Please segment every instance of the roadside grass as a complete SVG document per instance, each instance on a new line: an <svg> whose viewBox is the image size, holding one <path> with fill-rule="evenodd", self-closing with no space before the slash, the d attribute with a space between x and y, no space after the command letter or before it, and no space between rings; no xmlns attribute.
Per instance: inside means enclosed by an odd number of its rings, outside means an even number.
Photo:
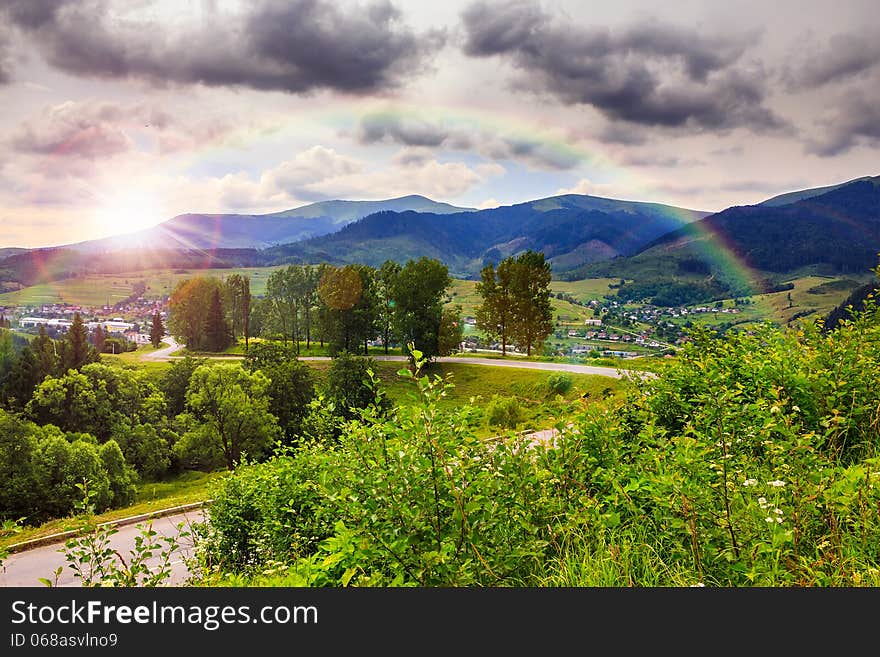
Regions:
<svg viewBox="0 0 880 657"><path fill-rule="evenodd" d="M95 522L104 522L142 514L167 508L202 501L208 498L213 485L222 477L226 475L226 471L207 473L195 471L186 471L165 481L141 483L138 487L136 501L133 505L104 512L95 516ZM0 538L0 547L6 547L10 545L27 541L74 529L78 526L78 520L75 516L50 521L36 527L26 527L20 532L12 536Z"/></svg>

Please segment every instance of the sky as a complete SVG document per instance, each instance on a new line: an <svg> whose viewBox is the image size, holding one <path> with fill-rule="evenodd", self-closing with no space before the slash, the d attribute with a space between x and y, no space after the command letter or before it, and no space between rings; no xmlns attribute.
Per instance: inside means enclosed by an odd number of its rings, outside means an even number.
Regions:
<svg viewBox="0 0 880 657"><path fill-rule="evenodd" d="M2 0L0 12L0 247L52 246L139 230L186 212L259 214L284 210L327 199L372 200L418 194L464 207L496 207L569 192L654 202L707 211L759 202L776 194L880 174L880 36L875 0L787 0L558 2L461 0L341 2L337 0Z"/></svg>

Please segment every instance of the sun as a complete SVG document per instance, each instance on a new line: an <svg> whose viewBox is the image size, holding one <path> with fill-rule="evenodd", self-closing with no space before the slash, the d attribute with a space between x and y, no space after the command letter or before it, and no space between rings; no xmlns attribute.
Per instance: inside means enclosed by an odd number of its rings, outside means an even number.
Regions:
<svg viewBox="0 0 880 657"><path fill-rule="evenodd" d="M166 219L164 208L155 196L140 190L127 190L106 196L93 213L93 221L95 229L103 235L113 235L134 232L157 224Z"/></svg>

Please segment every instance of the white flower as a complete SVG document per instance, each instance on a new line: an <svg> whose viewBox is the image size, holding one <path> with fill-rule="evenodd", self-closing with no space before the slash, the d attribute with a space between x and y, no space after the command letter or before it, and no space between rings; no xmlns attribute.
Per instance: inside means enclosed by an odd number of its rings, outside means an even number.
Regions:
<svg viewBox="0 0 880 657"><path fill-rule="evenodd" d="M783 511L781 509L777 508L775 508L774 511L777 515L783 515Z"/></svg>
<svg viewBox="0 0 880 657"><path fill-rule="evenodd" d="M778 523L782 523L783 521L782 517L776 517L776 522Z"/></svg>
<svg viewBox="0 0 880 657"><path fill-rule="evenodd" d="M774 522L774 520L773 518L768 516L765 519L766 522L770 523Z"/></svg>
<svg viewBox="0 0 880 657"><path fill-rule="evenodd" d="M784 487L787 483L781 480L772 480L774 481L769 481L768 480L767 485L774 487Z"/></svg>
<svg viewBox="0 0 880 657"><path fill-rule="evenodd" d="M690 585L690 587L705 587L705 584L701 582L698 582L698 583Z"/></svg>
<svg viewBox="0 0 880 657"><path fill-rule="evenodd" d="M762 497L759 497L757 501L759 505L762 509L767 507L768 506L766 498Z"/></svg>
<svg viewBox="0 0 880 657"><path fill-rule="evenodd" d="M753 478L748 478L750 479L746 479L743 483L743 486L755 486L759 483L758 482L757 480Z"/></svg>

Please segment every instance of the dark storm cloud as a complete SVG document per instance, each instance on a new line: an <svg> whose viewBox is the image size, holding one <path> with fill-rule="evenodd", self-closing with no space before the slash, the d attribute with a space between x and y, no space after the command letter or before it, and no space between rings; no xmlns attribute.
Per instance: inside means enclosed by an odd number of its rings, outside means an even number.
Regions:
<svg viewBox="0 0 880 657"><path fill-rule="evenodd" d="M300 93L323 88L355 93L382 91L396 86L424 68L426 56L443 45L442 32L417 35L404 24L398 11L386 0L344 9L329 0L266 0L250 4L244 16L224 16L207 9L198 28L168 33L161 30L160 26L119 20L109 14L109 4L93 0L71 4L18 0L5 9L12 23L31 34L51 65L75 75L110 78L125 77L145 79L155 83L200 83L211 86L235 86Z"/></svg>
<svg viewBox="0 0 880 657"><path fill-rule="evenodd" d="M592 105L610 119L652 126L679 127L685 126L717 130L746 126L758 131L777 130L785 125L773 112L764 106L766 74L759 64L742 65L740 61L747 47L754 42L756 35L707 37L699 32L655 22L640 23L614 33L604 29L577 26L541 10L534 2L520 0L501 4L475 2L462 13L466 37L463 51L473 57L499 56L506 58L525 75L525 87L550 93L564 103Z"/></svg>
<svg viewBox="0 0 880 657"><path fill-rule="evenodd" d="M403 118L392 116L368 115L361 119L358 129L358 139L363 143L369 144L384 141L391 141L408 146L420 146L435 147L441 145L452 137L452 132L441 125L435 124L422 120L407 117Z"/></svg>
<svg viewBox="0 0 880 657"><path fill-rule="evenodd" d="M872 32L862 31L837 34L829 38L828 48L809 48L801 58L787 69L784 77L791 89L812 88L864 75L880 64L880 29Z"/></svg>
<svg viewBox="0 0 880 657"><path fill-rule="evenodd" d="M361 118L357 131L357 138L361 143L370 144L379 142L394 143L409 147L444 147L456 150L476 150L489 159L496 160L508 159L521 161L538 169L562 170L571 169L579 164L581 157L572 149L555 145L539 138L505 135L466 126L450 126L413 117L390 115L367 115Z"/></svg>
<svg viewBox="0 0 880 657"><path fill-rule="evenodd" d="M808 141L807 146L808 151L823 157L839 155L861 144L880 145L880 106L876 97L872 99L859 92L855 91L840 100L834 114L819 124L818 134Z"/></svg>

